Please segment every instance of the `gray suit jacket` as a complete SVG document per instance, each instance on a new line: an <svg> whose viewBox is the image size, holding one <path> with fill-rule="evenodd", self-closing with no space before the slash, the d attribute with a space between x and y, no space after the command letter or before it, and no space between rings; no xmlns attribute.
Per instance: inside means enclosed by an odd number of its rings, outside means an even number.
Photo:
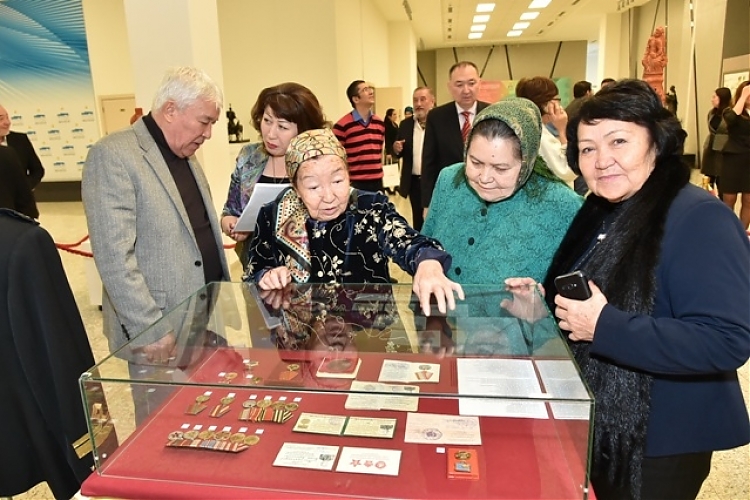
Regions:
<svg viewBox="0 0 750 500"><path fill-rule="evenodd" d="M132 126L103 138L90 149L84 167L82 181L82 196L94 258L103 283L103 297L104 331L112 353L161 318L164 312L172 309L205 284L200 252L180 195L160 150L141 119ZM220 253L226 280L229 276L218 221L212 203L207 180L197 160L191 156L189 162L205 204ZM152 343L171 330L179 332L179 325L164 325L161 329L136 339L131 347L140 347ZM122 352L121 357L130 359L130 352Z"/></svg>

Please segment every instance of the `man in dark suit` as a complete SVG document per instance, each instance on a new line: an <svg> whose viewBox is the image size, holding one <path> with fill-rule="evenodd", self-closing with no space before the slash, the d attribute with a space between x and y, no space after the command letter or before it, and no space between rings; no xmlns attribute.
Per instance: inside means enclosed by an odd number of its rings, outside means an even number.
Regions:
<svg viewBox="0 0 750 500"><path fill-rule="evenodd" d="M418 87L413 94L413 115L401 121L393 148L394 155L403 159L400 182L398 192L403 197L409 197L412 210L412 225L417 231L421 230L424 220L421 193L422 152L425 134L425 126L428 113L435 106L435 98L431 89L427 87Z"/></svg>
<svg viewBox="0 0 750 500"><path fill-rule="evenodd" d="M8 208L14 210L32 218L38 218L39 215L31 189L28 185L22 171L18 156L14 151L7 147L0 146L0 208Z"/></svg>
<svg viewBox="0 0 750 500"><path fill-rule="evenodd" d="M28 183L32 191L41 181L45 172L42 164L27 135L23 133L11 132L10 129L11 124L10 117L6 109L0 104L0 146L6 146L14 150L20 161Z"/></svg>
<svg viewBox="0 0 750 500"><path fill-rule="evenodd" d="M432 193L440 172L445 167L464 160L464 143L472 122L478 112L485 108L488 104L477 100L477 96L480 86L480 75L474 62L461 61L450 67L448 87L454 101L437 107L428 114L422 157L422 174L421 178L422 194L422 205L426 210L430 204Z"/></svg>

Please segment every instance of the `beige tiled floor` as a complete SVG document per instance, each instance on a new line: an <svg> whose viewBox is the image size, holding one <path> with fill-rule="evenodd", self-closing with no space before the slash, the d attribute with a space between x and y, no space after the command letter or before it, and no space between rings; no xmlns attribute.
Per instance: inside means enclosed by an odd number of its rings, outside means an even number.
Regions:
<svg viewBox="0 0 750 500"><path fill-rule="evenodd" d="M699 498L703 500L747 500L750 496L750 447L746 446L734 450L719 452L714 455L712 472L704 485ZM108 352L106 343L101 333L101 314L96 306L90 304L86 275L86 268L92 261L82 257L61 251L61 257L72 289L77 301L88 332L93 352L97 360L102 359ZM80 240L86 233L86 226L81 203L40 203L41 222L57 243L70 243ZM49 499L53 498L46 484L41 484L24 494L13 498L22 499ZM750 401L748 393L750 366L746 364L739 372L746 401ZM406 215L410 213L408 202L398 196L395 201L399 210ZM234 263L231 267L233 278L238 279L240 275L240 268L231 254ZM393 272L395 277L403 282L410 278L398 269Z"/></svg>

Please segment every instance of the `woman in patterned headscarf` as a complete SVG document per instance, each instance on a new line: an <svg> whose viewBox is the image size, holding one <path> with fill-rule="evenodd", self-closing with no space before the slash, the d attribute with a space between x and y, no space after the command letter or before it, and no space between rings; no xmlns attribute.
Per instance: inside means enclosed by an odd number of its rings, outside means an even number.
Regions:
<svg viewBox="0 0 750 500"><path fill-rule="evenodd" d="M276 200L261 209L249 250L249 260L244 280L256 282L263 290L279 290L291 282L302 283L390 283L388 263L389 258L414 277L413 288L426 315L429 310L430 296L434 295L441 312L455 307L454 291L463 299L461 287L445 277L444 269L450 266L451 258L438 241L421 235L411 227L383 194L356 190L350 187L345 150L329 129L317 129L302 133L291 141L285 157L287 171L292 187L282 192Z"/></svg>
<svg viewBox="0 0 750 500"><path fill-rule="evenodd" d="M553 255L583 200L550 171L539 153L543 125L538 107L527 99L510 97L488 107L478 114L468 137L465 161L446 168L440 173L422 233L440 240L453 258L448 277L463 284L497 284L512 276L525 276L541 281L544 277Z"/></svg>

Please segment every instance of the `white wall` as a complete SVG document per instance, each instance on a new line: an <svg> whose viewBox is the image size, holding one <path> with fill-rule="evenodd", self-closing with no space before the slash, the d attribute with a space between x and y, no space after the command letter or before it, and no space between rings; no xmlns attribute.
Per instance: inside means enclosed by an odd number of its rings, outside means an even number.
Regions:
<svg viewBox="0 0 750 500"><path fill-rule="evenodd" d="M250 123L250 113L260 91L264 88L288 81L297 82L306 86L317 96L329 120L338 118L340 93L337 87L336 34L334 27L334 4L329 0L293 0L275 1L217 0L218 7L225 87L225 96L244 125L245 138L254 139L259 136Z"/></svg>
<svg viewBox="0 0 750 500"><path fill-rule="evenodd" d="M82 3L94 91L96 95L97 105L101 96L134 94L134 81L128 39L123 0L83 0ZM103 136L102 119L99 119L100 132Z"/></svg>
<svg viewBox="0 0 750 500"><path fill-rule="evenodd" d="M417 50L416 37L409 22L389 22L388 27L390 82L390 87L400 87L402 91L400 114L402 114L404 107L411 105L413 91L417 86Z"/></svg>

